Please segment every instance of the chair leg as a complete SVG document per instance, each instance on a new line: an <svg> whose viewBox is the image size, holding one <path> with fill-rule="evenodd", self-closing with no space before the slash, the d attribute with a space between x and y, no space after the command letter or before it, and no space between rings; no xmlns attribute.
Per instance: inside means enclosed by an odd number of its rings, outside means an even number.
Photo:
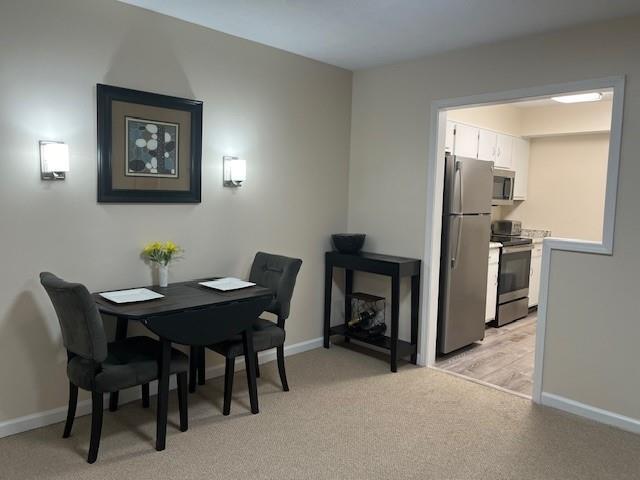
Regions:
<svg viewBox="0 0 640 480"><path fill-rule="evenodd" d="M286 376L285 366L284 359L284 346L278 346L277 349L277 361L279 373L283 390L285 391L289 391L289 388Z"/></svg>
<svg viewBox="0 0 640 480"><path fill-rule="evenodd" d="M150 404L150 398L149 385L150 384L146 383L141 385L142 393L142 404L143 408L149 408Z"/></svg>
<svg viewBox="0 0 640 480"><path fill-rule="evenodd" d="M119 393L117 390L116 392L112 392L110 395L109 404L109 411L114 412L118 410L119 398Z"/></svg>
<svg viewBox="0 0 640 480"><path fill-rule="evenodd" d="M67 438L70 436L75 416L77 403L78 391L78 387L70 382L69 385L69 399L67 416L63 434L63 438Z"/></svg>
<svg viewBox="0 0 640 480"><path fill-rule="evenodd" d="M187 389L187 372L177 373L178 400L180 419L180 431L184 432L188 430L188 412Z"/></svg>
<svg viewBox="0 0 640 480"><path fill-rule="evenodd" d="M255 358L255 363L256 377L259 378L260 376L259 362L258 358L258 354L256 351Z"/></svg>
<svg viewBox="0 0 640 480"><path fill-rule="evenodd" d="M225 368L225 381L224 396L223 415L228 416L230 412L232 393L234 376L235 362L235 358L227 358Z"/></svg>
<svg viewBox="0 0 640 480"><path fill-rule="evenodd" d="M91 431L90 444L87 462L92 464L96 461L100 442L103 417L103 393L92 392L92 418Z"/></svg>
<svg viewBox="0 0 640 480"><path fill-rule="evenodd" d="M205 359L206 355L205 347L198 347L198 357L197 355L198 362L197 367L198 365L198 385L205 385Z"/></svg>
<svg viewBox="0 0 640 480"><path fill-rule="evenodd" d="M193 394L196 390L197 376L197 365L198 347L194 346L190 346L189 367L189 392Z"/></svg>

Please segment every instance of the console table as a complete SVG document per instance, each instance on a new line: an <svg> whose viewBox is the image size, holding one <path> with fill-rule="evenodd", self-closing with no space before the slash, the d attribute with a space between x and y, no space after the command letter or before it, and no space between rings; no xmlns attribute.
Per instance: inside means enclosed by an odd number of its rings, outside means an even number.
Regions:
<svg viewBox="0 0 640 480"><path fill-rule="evenodd" d="M346 341L353 339L385 349L390 350L390 367L392 372L396 372L398 358L409 354L411 363L415 364L417 359L418 318L421 260L415 259L363 252L355 254L346 254L333 251L325 253L325 293L324 316L324 348L330 348L330 335L339 335L344 336ZM391 277L391 305L390 336L385 336L369 338L366 334L352 331L347 327L347 323L351 317L351 303L349 297L353 292L353 271L358 271L384 275ZM400 283L401 277L411 276L411 341L407 342L398 339ZM333 267L343 268L345 272L345 324L331 327L331 303L333 276Z"/></svg>

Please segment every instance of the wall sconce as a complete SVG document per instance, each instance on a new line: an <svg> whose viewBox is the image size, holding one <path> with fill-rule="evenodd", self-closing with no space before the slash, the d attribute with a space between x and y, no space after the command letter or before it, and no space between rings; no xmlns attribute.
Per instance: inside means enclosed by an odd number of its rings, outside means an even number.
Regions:
<svg viewBox="0 0 640 480"><path fill-rule="evenodd" d="M39 141L40 149L41 173L41 180L65 180L65 173L69 171L69 158L68 145L63 142L49 141Z"/></svg>
<svg viewBox="0 0 640 480"><path fill-rule="evenodd" d="M246 161L237 157L229 156L223 156L223 185L226 187L240 187L246 179Z"/></svg>

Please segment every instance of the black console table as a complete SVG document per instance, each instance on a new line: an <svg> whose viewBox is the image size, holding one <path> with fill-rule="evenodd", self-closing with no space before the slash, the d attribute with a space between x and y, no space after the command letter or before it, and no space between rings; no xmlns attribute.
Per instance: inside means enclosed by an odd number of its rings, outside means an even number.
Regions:
<svg viewBox="0 0 640 480"><path fill-rule="evenodd" d="M330 348L330 335L342 335L348 342L349 338L390 350L390 367L392 372L396 372L398 358L409 354L411 363L416 364L417 357L418 321L420 277L421 260L415 259L363 252L356 254L345 254L333 251L325 254L325 293L324 316L324 348ZM392 284L391 293L391 326L390 336L370 338L366 335L348 330L347 323L351 317L351 306L349 295L353 293L353 271L359 271L390 276ZM333 275L333 267L345 268L345 324L331 327L331 302ZM411 342L402 341L398 339L400 284L400 277L411 276Z"/></svg>

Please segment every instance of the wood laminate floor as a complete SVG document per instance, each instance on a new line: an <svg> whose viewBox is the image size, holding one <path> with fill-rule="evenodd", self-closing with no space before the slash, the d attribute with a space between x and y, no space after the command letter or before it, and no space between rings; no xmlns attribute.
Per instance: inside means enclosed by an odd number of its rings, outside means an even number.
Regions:
<svg viewBox="0 0 640 480"><path fill-rule="evenodd" d="M490 327L486 329L484 340L452 353L438 358L435 364L438 368L498 386L512 391L531 396L532 392L537 311L525 318L499 328Z"/></svg>

